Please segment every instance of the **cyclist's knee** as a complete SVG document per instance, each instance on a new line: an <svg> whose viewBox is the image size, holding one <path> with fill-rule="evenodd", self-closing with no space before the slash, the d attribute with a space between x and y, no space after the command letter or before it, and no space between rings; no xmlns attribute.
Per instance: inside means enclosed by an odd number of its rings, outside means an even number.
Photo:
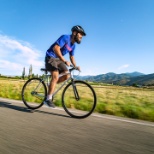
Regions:
<svg viewBox="0 0 154 154"><path fill-rule="evenodd" d="M58 82L58 77L53 77L52 80L52 82L56 82L54 83Z"/></svg>
<svg viewBox="0 0 154 154"><path fill-rule="evenodd" d="M64 77L64 80L67 80L70 76L70 74L65 74L67 75L64 75L63 79ZM68 71L64 71L63 73L68 73Z"/></svg>
<svg viewBox="0 0 154 154"><path fill-rule="evenodd" d="M66 77L67 80L70 76L70 74L67 74Z"/></svg>
<svg viewBox="0 0 154 154"><path fill-rule="evenodd" d="M57 72L52 72L52 82L57 82L59 78L59 75L58 77L59 73Z"/></svg>

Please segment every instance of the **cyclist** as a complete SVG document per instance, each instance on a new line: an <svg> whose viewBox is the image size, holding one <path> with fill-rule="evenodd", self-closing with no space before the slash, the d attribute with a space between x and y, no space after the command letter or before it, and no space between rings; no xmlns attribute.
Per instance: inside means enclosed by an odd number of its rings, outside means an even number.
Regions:
<svg viewBox="0 0 154 154"><path fill-rule="evenodd" d="M77 25L75 26L73 26L71 30L73 34L69 35L63 35L60 37L59 37L57 41L51 45L49 49L46 51L45 64L46 69L51 72L51 81L50 83L47 97L43 104L45 104L50 107L55 107L54 103L52 101L52 95L54 92L56 84L64 81L69 78L69 75L64 75L66 76L59 77L59 74L68 72L68 70L66 66L70 66L71 64L72 63L74 67L76 67L79 71L81 67L77 67L76 64L75 57L74 59L75 43L76 43L80 44L83 36L86 36L86 34L84 30L81 26ZM65 60L64 55L66 54L69 53L70 59L71 62Z"/></svg>

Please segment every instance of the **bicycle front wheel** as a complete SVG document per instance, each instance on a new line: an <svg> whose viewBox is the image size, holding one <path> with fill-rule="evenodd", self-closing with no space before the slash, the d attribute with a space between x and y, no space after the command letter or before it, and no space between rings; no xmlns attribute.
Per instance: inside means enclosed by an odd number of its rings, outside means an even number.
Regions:
<svg viewBox="0 0 154 154"><path fill-rule="evenodd" d="M24 85L22 91L22 99L25 105L30 109L36 109L42 106L45 99L46 99L47 93L47 89L45 83L39 78L32 78L28 80Z"/></svg>
<svg viewBox="0 0 154 154"><path fill-rule="evenodd" d="M85 118L89 116L94 110L96 106L96 95L94 89L87 83L83 81L76 80L68 84L65 88L62 94L62 104L65 110L71 117L78 118Z"/></svg>

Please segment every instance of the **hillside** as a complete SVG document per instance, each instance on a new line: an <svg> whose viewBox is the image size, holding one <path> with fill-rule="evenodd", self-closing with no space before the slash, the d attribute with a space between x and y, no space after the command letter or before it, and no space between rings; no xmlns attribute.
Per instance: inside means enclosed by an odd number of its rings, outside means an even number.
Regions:
<svg viewBox="0 0 154 154"><path fill-rule="evenodd" d="M131 78L131 80L126 84L131 85L133 85L131 84L136 83L140 85L154 85L154 73L152 74L151 74L140 76L135 77Z"/></svg>
<svg viewBox="0 0 154 154"><path fill-rule="evenodd" d="M150 74L146 75L142 73L138 72L126 73L118 74L110 72L111 73L97 75L95 76L76 76L77 79L90 81L97 82L107 83L111 84L126 85L138 84L141 85L151 85L153 84L154 86L154 74Z"/></svg>

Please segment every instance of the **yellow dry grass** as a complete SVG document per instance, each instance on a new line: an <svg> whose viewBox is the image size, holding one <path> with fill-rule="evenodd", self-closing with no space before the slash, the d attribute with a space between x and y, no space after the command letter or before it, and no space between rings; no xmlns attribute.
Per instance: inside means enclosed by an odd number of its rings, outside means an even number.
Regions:
<svg viewBox="0 0 154 154"><path fill-rule="evenodd" d="M147 120L152 121L154 121L154 89L142 88L129 87L115 86L104 86L94 85L93 87L96 93L97 97L97 105L95 111L96 112L115 115L120 116L122 116L134 118ZM0 79L0 97L2 97L21 100L21 91L25 81L21 80L4 80ZM62 89L56 96L54 100L55 100L56 104L57 105L61 106L61 99ZM85 89L84 90L84 86L81 90L84 97L88 99L89 95ZM69 100L69 93L67 99Z"/></svg>

